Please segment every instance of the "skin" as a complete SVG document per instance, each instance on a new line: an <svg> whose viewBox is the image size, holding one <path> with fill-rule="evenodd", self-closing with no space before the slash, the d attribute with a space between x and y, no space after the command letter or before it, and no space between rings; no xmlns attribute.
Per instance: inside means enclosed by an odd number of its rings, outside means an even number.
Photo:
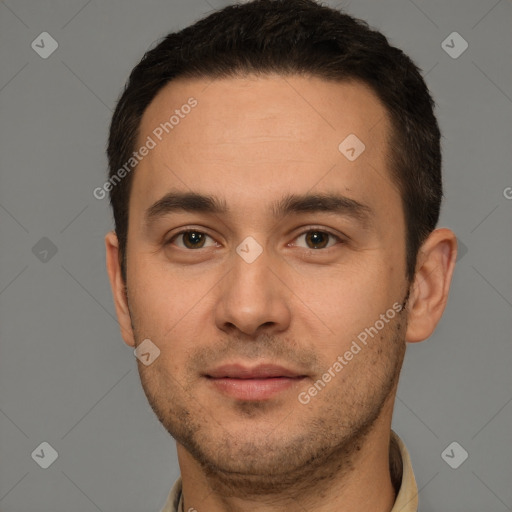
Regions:
<svg viewBox="0 0 512 512"><path fill-rule="evenodd" d="M123 339L132 348L148 337L160 350L160 356L148 367L138 361L141 382L154 412L176 441L186 510L231 511L299 511L390 512L395 498L388 467L391 420L398 378L407 342L418 342L430 336L444 311L456 257L456 238L449 229L435 229L421 248L412 284L406 278L405 223L400 196L387 168L389 124L384 107L369 88L357 82L330 82L315 78L271 75L217 80L176 80L164 87L144 113L140 129L139 143L193 95L199 105L137 165L129 206L126 295L119 264L117 239L113 231L105 236L107 265ZM203 374L219 365L238 362L252 367L261 362L277 363L307 376L290 388L264 401L243 401L220 393ZM350 216L323 212L308 212L273 218L270 205L287 194L314 193L339 193L368 206L374 214L364 223ZM214 195L227 202L228 215L179 211L163 216L148 228L144 221L145 210L170 190ZM407 305L307 404L299 403L298 394L308 390L350 347L358 334L371 326L395 303L403 304L409 291ZM337 147L349 134L356 134L367 148L353 163ZM264 249L255 262L247 263L235 249L249 235ZM173 237L186 227L207 234L203 248L186 248L184 236ZM312 231L330 231L335 237L320 238L325 248L314 248L306 235Z"/></svg>

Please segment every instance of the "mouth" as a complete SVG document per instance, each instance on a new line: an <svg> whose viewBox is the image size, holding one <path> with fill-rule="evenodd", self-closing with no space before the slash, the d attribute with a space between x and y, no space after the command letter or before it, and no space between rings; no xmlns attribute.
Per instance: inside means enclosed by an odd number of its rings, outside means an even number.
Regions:
<svg viewBox="0 0 512 512"><path fill-rule="evenodd" d="M257 401L266 400L276 395L294 387L304 380L307 376L293 370L280 366L269 364L263 364L252 368L237 364L232 365L224 365L207 372L204 376L216 391L236 399L241 400Z"/></svg>

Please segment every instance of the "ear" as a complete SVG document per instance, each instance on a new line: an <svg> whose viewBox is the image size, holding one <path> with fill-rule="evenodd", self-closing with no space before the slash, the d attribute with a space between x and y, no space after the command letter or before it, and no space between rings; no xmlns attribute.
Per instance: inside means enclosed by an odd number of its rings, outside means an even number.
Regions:
<svg viewBox="0 0 512 512"><path fill-rule="evenodd" d="M418 342L427 338L432 334L444 311L447 301L457 253L457 240L455 234L450 229L442 228L433 231L422 245L418 253L415 275L407 307L408 315L408 325L406 333L406 342Z"/></svg>
<svg viewBox="0 0 512 512"><path fill-rule="evenodd" d="M128 305L125 284L122 277L119 259L119 249L117 236L113 230L105 235L106 257L106 264L110 282L118 320L120 327L122 336L126 344L133 347L135 346L135 342Z"/></svg>

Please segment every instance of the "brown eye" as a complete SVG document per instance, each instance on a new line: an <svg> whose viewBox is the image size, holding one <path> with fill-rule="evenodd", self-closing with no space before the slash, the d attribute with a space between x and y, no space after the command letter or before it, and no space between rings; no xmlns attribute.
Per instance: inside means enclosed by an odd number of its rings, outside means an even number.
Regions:
<svg viewBox="0 0 512 512"><path fill-rule="evenodd" d="M203 246L205 239L205 235L202 233L190 231L183 234L183 239L184 245L188 248L199 248Z"/></svg>
<svg viewBox="0 0 512 512"><path fill-rule="evenodd" d="M327 231L315 229L304 232L295 239L298 240L304 239L304 242L298 245L304 248L309 249L317 250L322 249L327 249L336 244L342 242L341 238ZM305 242L305 246L303 245Z"/></svg>
<svg viewBox="0 0 512 512"><path fill-rule="evenodd" d="M181 248L188 249L200 249L205 247L206 242L207 238L211 238L210 236L202 232L193 230L186 230L188 231L183 231L175 235L168 243L168 245L173 244L176 240L176 245ZM209 245L216 245L214 243Z"/></svg>
<svg viewBox="0 0 512 512"><path fill-rule="evenodd" d="M309 248L316 249L320 249L325 248L329 240L330 235L328 233L320 231L311 231L307 233L305 238Z"/></svg>

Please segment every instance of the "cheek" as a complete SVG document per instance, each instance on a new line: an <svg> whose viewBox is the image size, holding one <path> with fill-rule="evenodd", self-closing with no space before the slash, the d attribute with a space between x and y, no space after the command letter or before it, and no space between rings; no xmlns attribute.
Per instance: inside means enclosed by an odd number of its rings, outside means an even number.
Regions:
<svg viewBox="0 0 512 512"><path fill-rule="evenodd" d="M149 338L157 344L161 352L161 359L170 368L180 368L191 349L191 340L204 340L205 335L213 307L211 297L219 277L203 271L200 275L184 277L184 272L161 264L153 254L140 254L132 256L132 272L128 277L130 306L138 336L142 339Z"/></svg>
<svg viewBox="0 0 512 512"><path fill-rule="evenodd" d="M300 297L306 297L305 302L314 314L317 323L325 331L324 345L331 347L333 351L338 351L349 345L354 338L367 327L372 326L400 297L393 268L389 265L380 264L375 260L372 264L368 258L365 263L358 267L344 268L337 270L327 270L324 276L317 275L309 280L301 280L301 290L296 293Z"/></svg>
<svg viewBox="0 0 512 512"><path fill-rule="evenodd" d="M208 289L208 277L204 275L198 279L185 279L182 271L178 268L172 268L159 253L134 253L129 260L129 271L128 283L139 309L143 315L140 320L147 318L155 322L159 320L168 324L172 324L185 315L186 311L192 307Z"/></svg>

